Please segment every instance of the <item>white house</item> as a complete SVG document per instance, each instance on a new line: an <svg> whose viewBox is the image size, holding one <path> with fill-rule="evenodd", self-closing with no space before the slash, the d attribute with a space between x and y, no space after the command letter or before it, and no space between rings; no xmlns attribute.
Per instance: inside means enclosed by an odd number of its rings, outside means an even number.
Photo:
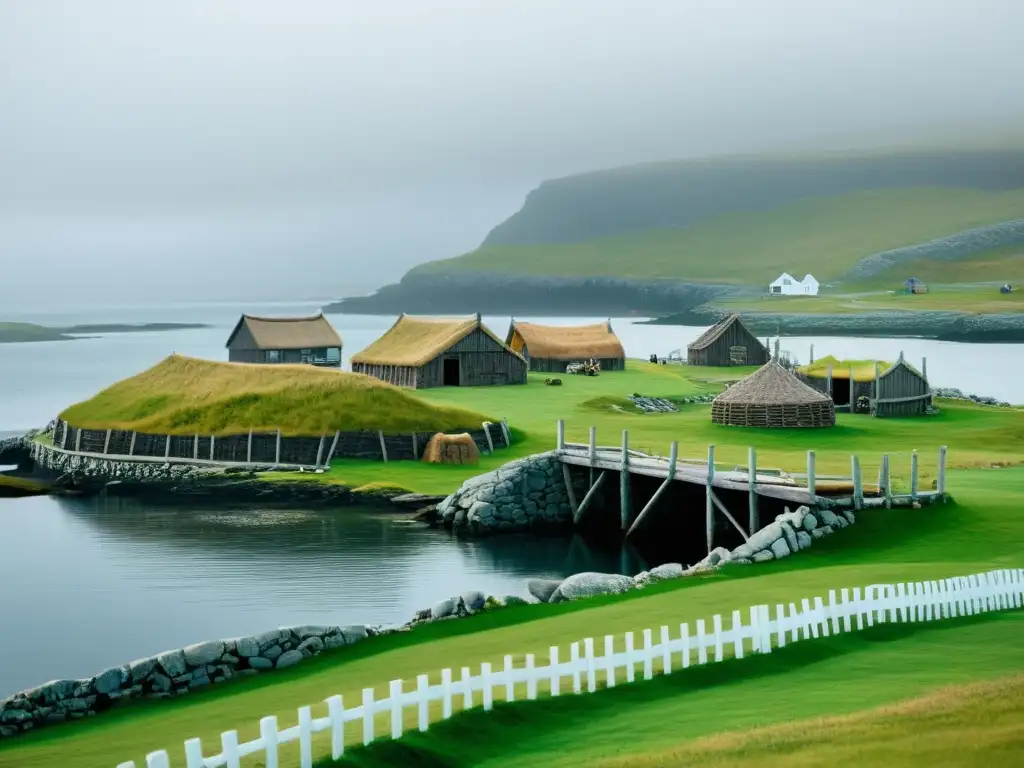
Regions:
<svg viewBox="0 0 1024 768"><path fill-rule="evenodd" d="M819 282L810 274L805 275L802 281L798 281L791 274L784 273L769 285L769 293L777 295L804 295L817 296L819 289Z"/></svg>

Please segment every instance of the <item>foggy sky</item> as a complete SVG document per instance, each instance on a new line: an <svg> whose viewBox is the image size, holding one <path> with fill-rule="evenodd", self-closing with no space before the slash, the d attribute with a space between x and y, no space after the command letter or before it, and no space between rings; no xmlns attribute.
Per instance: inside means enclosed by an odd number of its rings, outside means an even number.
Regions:
<svg viewBox="0 0 1024 768"><path fill-rule="evenodd" d="M42 292L46 301L134 295L144 298L311 298L349 295L395 279L411 264L470 250L544 178L625 163L708 154L877 141L990 127L1021 118L1024 60L1018 48L1024 5L1016 0L706 0L87 0L0 0L0 310Z"/></svg>

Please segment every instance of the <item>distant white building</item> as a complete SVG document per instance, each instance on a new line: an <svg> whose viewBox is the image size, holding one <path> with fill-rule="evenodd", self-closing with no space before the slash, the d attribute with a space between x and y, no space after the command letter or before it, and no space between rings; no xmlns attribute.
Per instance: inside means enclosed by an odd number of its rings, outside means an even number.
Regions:
<svg viewBox="0 0 1024 768"><path fill-rule="evenodd" d="M814 296L818 295L819 287L819 283L812 275L808 274L802 280L798 281L791 274L784 273L769 285L769 293L776 295L807 295Z"/></svg>

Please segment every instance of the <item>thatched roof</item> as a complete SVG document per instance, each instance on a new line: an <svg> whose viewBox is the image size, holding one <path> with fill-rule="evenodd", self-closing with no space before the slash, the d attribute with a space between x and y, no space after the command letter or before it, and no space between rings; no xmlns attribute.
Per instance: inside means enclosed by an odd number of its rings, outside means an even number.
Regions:
<svg viewBox="0 0 1024 768"><path fill-rule="evenodd" d="M712 344L729 329L733 325L737 323L742 325L739 315L734 313L727 316L708 329L695 340L688 345L688 350L703 350Z"/></svg>
<svg viewBox="0 0 1024 768"><path fill-rule="evenodd" d="M830 397L810 387L780 365L776 360L772 360L716 397L712 404L712 420L717 423L739 426L788 427L832 426L835 422L834 404Z"/></svg>
<svg viewBox="0 0 1024 768"><path fill-rule="evenodd" d="M519 348L513 342L516 333L520 336L530 356L534 358L545 358L561 360L570 360L584 358L606 359L611 358L625 358L625 353L622 344L612 330L609 322L577 326L550 326L512 320L505 343L515 348Z"/></svg>
<svg viewBox="0 0 1024 768"><path fill-rule="evenodd" d="M230 346L243 324L247 327L258 349L294 349L342 347L342 339L323 314L321 313L311 317L260 317L244 314L240 318L229 337L226 346Z"/></svg>
<svg viewBox="0 0 1024 768"><path fill-rule="evenodd" d="M517 357L522 357L510 349L491 331L481 322L480 314L467 318L416 317L402 314L391 328L369 346L351 358L352 364L393 365L411 367L422 366L479 328L484 333Z"/></svg>

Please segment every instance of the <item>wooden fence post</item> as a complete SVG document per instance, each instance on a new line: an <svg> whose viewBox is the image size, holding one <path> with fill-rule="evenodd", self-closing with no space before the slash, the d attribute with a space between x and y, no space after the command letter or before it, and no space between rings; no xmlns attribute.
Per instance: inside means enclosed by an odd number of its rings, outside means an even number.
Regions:
<svg viewBox="0 0 1024 768"><path fill-rule="evenodd" d="M275 449L275 465L280 465L281 441L281 432L280 428L277 428L276 436Z"/></svg>
<svg viewBox="0 0 1024 768"><path fill-rule="evenodd" d="M859 511L862 507L863 501L863 490L861 478L861 469L858 455L853 455L851 458L851 470L853 485L853 495L854 509Z"/></svg>
<svg viewBox="0 0 1024 768"><path fill-rule="evenodd" d="M590 426L589 431L589 448L588 455L590 471L590 484L592 487L595 481L596 449L596 426Z"/></svg>
<svg viewBox="0 0 1024 768"><path fill-rule="evenodd" d="M103 454L106 455L109 451L109 446L111 435L112 430L107 428L106 432L103 450Z"/></svg>
<svg viewBox="0 0 1024 768"><path fill-rule="evenodd" d="M892 504L889 455L883 453L882 460L882 464L880 470L880 477L881 475L880 485L884 484L884 496L886 508L891 508Z"/></svg>
<svg viewBox="0 0 1024 768"><path fill-rule="evenodd" d="M565 449L565 425L564 420L559 419L557 422L557 444L556 446L557 450L561 451Z"/></svg>
<svg viewBox="0 0 1024 768"><path fill-rule="evenodd" d="M628 439L628 430L623 430L622 435L622 449L620 479L620 504L621 528L624 532L628 529L630 520L630 487L629 464Z"/></svg>
<svg viewBox="0 0 1024 768"><path fill-rule="evenodd" d="M918 498L919 468L918 453L916 449L913 449L911 457L911 488L910 493L912 502L916 502Z"/></svg>
<svg viewBox="0 0 1024 768"><path fill-rule="evenodd" d="M169 433L166 437L165 446L165 454L164 458L168 460L170 456L171 440L171 436Z"/></svg>
<svg viewBox="0 0 1024 768"><path fill-rule="evenodd" d="M199 456L199 435L197 432L194 437L193 459L197 460Z"/></svg>
<svg viewBox="0 0 1024 768"><path fill-rule="evenodd" d="M388 463L388 458L384 436L382 430L378 430L378 434L382 455L384 463Z"/></svg>
<svg viewBox="0 0 1024 768"><path fill-rule="evenodd" d="M215 460L215 435L211 434L210 439L210 460L213 461Z"/></svg>
<svg viewBox="0 0 1024 768"><path fill-rule="evenodd" d="M252 455L252 428L248 431L247 454L246 463L251 463Z"/></svg>
<svg viewBox="0 0 1024 768"><path fill-rule="evenodd" d="M946 472L947 450L947 446L941 446L939 450L939 462L937 482L937 490L940 496L945 495L946 479Z"/></svg>
<svg viewBox="0 0 1024 768"><path fill-rule="evenodd" d="M136 439L136 431L132 431L130 442L128 455L131 456L134 454L134 450Z"/></svg>
<svg viewBox="0 0 1024 768"><path fill-rule="evenodd" d="M810 496L812 505L816 494L816 459L814 450L809 450L807 453L807 480L809 496Z"/></svg>
<svg viewBox="0 0 1024 768"><path fill-rule="evenodd" d="M758 506L756 487L756 450L752 447L748 447L748 494L749 516L749 534L752 535L759 529Z"/></svg>
<svg viewBox="0 0 1024 768"><path fill-rule="evenodd" d="M715 445L709 445L707 459L706 498L706 528L707 548L709 555L713 548L714 528L713 485L715 470L714 465Z"/></svg>

